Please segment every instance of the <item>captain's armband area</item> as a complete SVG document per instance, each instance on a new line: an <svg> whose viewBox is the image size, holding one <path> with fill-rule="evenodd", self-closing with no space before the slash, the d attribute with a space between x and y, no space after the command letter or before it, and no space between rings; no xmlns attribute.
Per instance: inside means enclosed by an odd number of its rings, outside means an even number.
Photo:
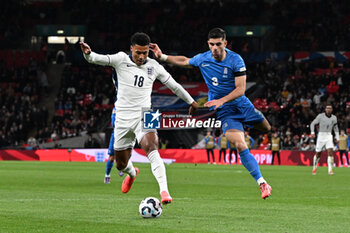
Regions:
<svg viewBox="0 0 350 233"><path fill-rule="evenodd" d="M240 72L235 72L234 75L236 77L242 76L246 75L246 71L238 71Z"/></svg>

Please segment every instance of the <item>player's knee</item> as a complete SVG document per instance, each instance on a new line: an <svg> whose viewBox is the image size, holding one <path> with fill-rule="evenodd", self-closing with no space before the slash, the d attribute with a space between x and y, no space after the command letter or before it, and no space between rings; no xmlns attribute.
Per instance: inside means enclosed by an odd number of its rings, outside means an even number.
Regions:
<svg viewBox="0 0 350 233"><path fill-rule="evenodd" d="M116 164L117 169L122 171L123 170L125 169L128 163L129 162L122 161L118 161L117 166Z"/></svg>
<svg viewBox="0 0 350 233"><path fill-rule="evenodd" d="M144 150L147 155L153 151L156 150L158 150L158 146L155 145L155 144L151 144L149 145L145 148L144 149Z"/></svg>
<svg viewBox="0 0 350 233"><path fill-rule="evenodd" d="M150 152L151 152L155 150L158 150L158 147L156 143L149 141L145 141L144 143L143 141L142 147L144 150L147 156Z"/></svg>
<svg viewBox="0 0 350 233"><path fill-rule="evenodd" d="M238 151L242 151L248 148L246 144L247 143L241 142L237 142L236 141L235 146L238 150Z"/></svg>

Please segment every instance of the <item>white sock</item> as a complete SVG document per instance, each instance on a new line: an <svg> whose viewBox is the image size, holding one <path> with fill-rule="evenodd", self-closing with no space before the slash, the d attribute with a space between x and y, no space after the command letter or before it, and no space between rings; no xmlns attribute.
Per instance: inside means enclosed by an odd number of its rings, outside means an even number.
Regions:
<svg viewBox="0 0 350 233"><path fill-rule="evenodd" d="M160 192L165 191L169 193L167 183L166 170L163 161L160 156L158 150L153 150L155 151L150 152L148 156L148 158L151 164L151 168L152 172L158 183L159 184Z"/></svg>
<svg viewBox="0 0 350 233"><path fill-rule="evenodd" d="M327 160L328 168L328 172L332 171L333 164L334 158L333 156L328 156Z"/></svg>
<svg viewBox="0 0 350 233"><path fill-rule="evenodd" d="M132 178L134 178L136 175L136 171L130 159L129 158L128 164L123 170L123 172L127 174Z"/></svg>
<svg viewBox="0 0 350 233"><path fill-rule="evenodd" d="M267 184L266 180L262 177L258 179L257 182L259 186L263 183L266 183Z"/></svg>
<svg viewBox="0 0 350 233"><path fill-rule="evenodd" d="M317 169L317 165L320 159L320 157L318 157L315 155L314 154L313 161L313 169Z"/></svg>

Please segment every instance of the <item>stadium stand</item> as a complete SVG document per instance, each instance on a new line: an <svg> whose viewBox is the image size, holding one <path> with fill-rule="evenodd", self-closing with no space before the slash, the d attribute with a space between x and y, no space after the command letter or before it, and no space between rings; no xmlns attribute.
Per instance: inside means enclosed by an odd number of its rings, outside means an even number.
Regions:
<svg viewBox="0 0 350 233"><path fill-rule="evenodd" d="M14 145L19 146L26 142L29 133L36 128L42 128L47 126L48 113L46 107L38 105L43 97L44 92L40 76L39 75L39 70L42 74L45 69L45 62L41 53L29 51L17 51L8 50L0 52L6 56L0 56L0 72L1 76L0 91L0 103L1 107L0 122L0 145L1 147ZM24 60L18 59L20 57Z"/></svg>
<svg viewBox="0 0 350 233"><path fill-rule="evenodd" d="M46 44L44 36L37 44L29 42L35 25L44 24L65 24L86 25L87 29L85 40L89 42L95 51L102 53L113 53L117 51L129 51L129 36L137 31L145 31L169 54L181 54L192 56L197 51L207 50L206 36L209 29L216 26L235 25L270 25L271 29L263 38L243 37L228 37L229 48L241 54L248 66L248 80L257 84L247 93L254 105L263 112L284 141L284 148L300 149L307 148L305 132L309 133L308 125L326 103L332 104L341 129L350 129L350 72L349 53L345 50L350 50L349 39L350 10L348 5L340 1L325 1L317 0L288 2L284 1L196 1L189 3L183 0L171 1L144 1L140 0L128 1L79 1L40 1L16 2L8 1L2 5L0 40L0 66L1 84L0 147L17 147L26 144L29 137L34 136L39 143L78 136L83 132L91 132L104 131L110 127L109 119L114 97L114 90L111 84L111 69L88 65L84 61L77 45L68 42L60 47L51 47ZM45 96L45 88L37 71L46 69L47 64L54 61L58 63L65 62L65 67L61 77L61 83L55 98L51 100L53 111L40 104ZM195 69L182 69L166 64L166 69L182 84L202 83L201 73ZM170 140L168 148L181 146L191 147L201 132L189 132L186 138L196 138L185 146L179 134L175 140ZM267 148L269 145L260 145L264 140L252 131L251 135L258 140L257 147ZM169 139L169 134L177 135L176 132L159 133L163 140ZM58 50L63 51L64 57L61 62L56 59ZM322 55L320 51L331 51L334 55ZM231 9L235 9L236 14L232 16ZM96 11L96 4L102 8Z"/></svg>

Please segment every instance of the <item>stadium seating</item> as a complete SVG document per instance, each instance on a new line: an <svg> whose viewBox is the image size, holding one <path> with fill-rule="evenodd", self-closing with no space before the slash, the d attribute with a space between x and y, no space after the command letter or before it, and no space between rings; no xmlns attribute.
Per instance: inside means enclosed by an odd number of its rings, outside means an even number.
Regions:
<svg viewBox="0 0 350 233"><path fill-rule="evenodd" d="M246 61L248 81L253 81L264 87L263 92L257 91L249 95L255 107L263 112L272 124L274 130L278 130L283 138L287 138L286 133L290 131L292 140L304 132L309 132L308 126L314 117L320 112L324 103L331 103L338 118L340 128L350 129L350 103L349 89L350 71L349 52L350 48L348 28L350 23L350 5L340 1L323 1L204 1L176 4L166 1L157 1L157 5L150 1L142 1L142 9L134 6L140 2L108 1L99 0L95 2L78 0L40 3L31 1L27 4L21 4L14 1L8 1L2 5L4 11L0 41L1 97L0 102L4 112L0 116L0 136L5 135L5 145L17 145L26 139L16 139L11 133L11 126L7 120L7 114L12 116L24 109L24 103L30 103L21 118L14 121L10 116L11 123L15 122L15 126L28 124L28 119L39 117L32 113L33 108L37 108L41 98L32 68L51 61L49 57L55 57L55 49L48 50L44 39L37 49L31 49L23 41L30 41L29 35L34 26L40 24L60 24L59 19L65 18L72 24L87 25L86 39L97 53L110 53L129 50L129 36L137 31L144 31L150 34L153 41L158 43L167 54L183 54L189 57L206 50L206 33L213 27L220 25L255 25L257 21L262 25L271 25L271 29L263 39L245 37L228 37L228 47L241 55ZM112 73L110 68L88 66L82 58L78 44L66 44L62 49L67 52L66 60L70 62L63 74L60 90L56 99L52 101L55 105L53 120L48 123L50 134L55 131L59 138L76 135L85 130L95 130L100 127L105 129L113 105L114 91L110 78ZM198 69L184 69L168 65L164 67L195 96L202 96L207 92L203 88L203 80ZM155 84L154 100L158 102L164 97L165 91ZM38 120L26 130L26 134L31 130L36 130L38 135ZM13 100L21 107L13 112L9 103ZM315 101L319 91L323 92L320 103ZM102 103L103 94L109 98L109 103ZM94 6L102 2L101 9L97 12ZM185 106L177 102L171 106L175 108ZM51 136L47 133L42 140L51 140ZM21 15L20 19L12 15ZM324 13L331 17L323 17ZM19 45L26 49L18 49ZM197 85L197 89L192 86Z"/></svg>
<svg viewBox="0 0 350 233"><path fill-rule="evenodd" d="M47 116L46 109L39 105L42 97L40 91L39 81L36 71L41 66L45 65L43 57L40 52L35 51L36 56L28 56L33 51L13 50L0 50L0 56L1 84L0 86L1 92L0 104L1 108L0 121L0 147L15 146L19 146L26 142L28 133L38 127L45 127L47 122ZM30 63L26 61L30 59L36 62L29 67Z"/></svg>

